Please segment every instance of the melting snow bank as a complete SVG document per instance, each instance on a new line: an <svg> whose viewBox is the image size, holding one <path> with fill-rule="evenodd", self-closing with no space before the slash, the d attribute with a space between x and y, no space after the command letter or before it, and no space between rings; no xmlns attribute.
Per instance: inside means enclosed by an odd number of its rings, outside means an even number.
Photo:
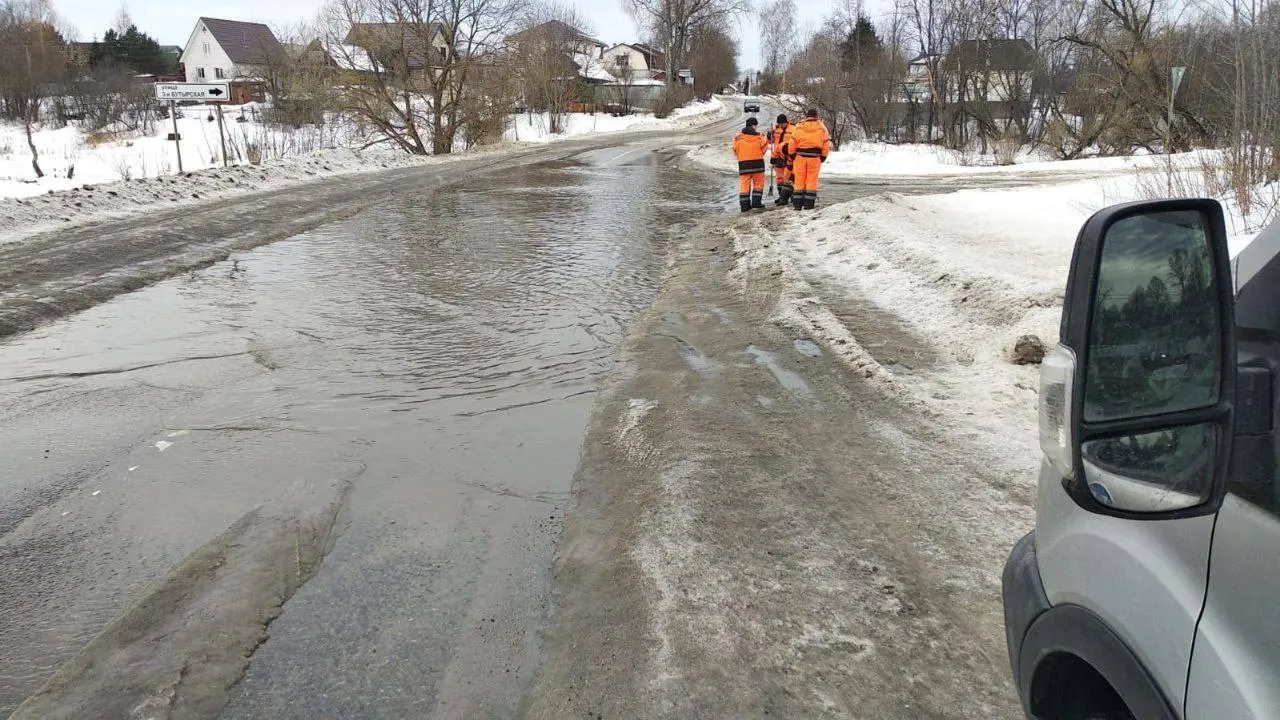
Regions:
<svg viewBox="0 0 1280 720"><path fill-rule="evenodd" d="M25 236L105 219L304 184L321 178L456 161L477 156L478 152L443 156L424 157L386 151L364 152L342 149L332 149L259 165L242 165L164 176L99 184L86 184L74 189L31 197L0 199L0 243L18 240ZM487 153L507 152L511 147L497 146L480 151Z"/></svg>
<svg viewBox="0 0 1280 720"><path fill-rule="evenodd" d="M752 279L764 272L783 277L787 290L777 302L776 320L812 335L891 396L935 415L984 448L989 457L1014 475L1032 481L1039 458L1036 424L1038 367L1014 365L1012 354L1019 337L1035 334L1047 347L1057 343L1062 301L1076 235L1089 216L1107 205L1136 199L1143 193L1131 177L1109 182L1089 181L916 196L887 193L802 214L782 210L737 224L733 231L738 260L734 275L749 293ZM899 357L901 347L886 349L875 318L894 320L913 340L904 346L925 348L914 358ZM847 319L840 306L867 309L873 317ZM1241 231L1232 238L1232 253L1237 253L1254 235Z"/></svg>
<svg viewBox="0 0 1280 720"><path fill-rule="evenodd" d="M963 191L947 195L915 196L884 194L803 214L781 211L738 225L733 235L739 261L734 275L749 293L753 276L782 274L787 289L777 301L776 320L818 339L890 396L935 416L979 447L1010 476L1032 482L1039 457L1036 432L1037 368L1012 364L1011 354L1018 337L1033 333L1049 345L1054 344L1074 240L1081 224L1095 210L1115 200L1099 183L1077 183L1050 187ZM882 332L876 318L899 325L925 352L926 359L902 358L875 338ZM840 306L864 308L872 320L848 321Z"/></svg>

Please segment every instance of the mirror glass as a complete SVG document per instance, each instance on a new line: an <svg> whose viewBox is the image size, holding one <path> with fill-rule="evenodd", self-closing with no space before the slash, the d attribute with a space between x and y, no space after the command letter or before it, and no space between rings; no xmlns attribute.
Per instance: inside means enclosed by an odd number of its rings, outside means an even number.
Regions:
<svg viewBox="0 0 1280 720"><path fill-rule="evenodd" d="M1090 492L1102 505L1132 512L1164 512L1195 507L1207 499L1213 486L1218 429L1212 424L1200 424L1083 443L1082 452L1083 467Z"/></svg>
<svg viewBox="0 0 1280 720"><path fill-rule="evenodd" d="M1114 223L1103 237L1086 370L1083 419L1094 422L1138 418L1210 406L1218 401L1222 365L1219 309L1205 215L1197 211L1169 211L1132 216Z"/></svg>

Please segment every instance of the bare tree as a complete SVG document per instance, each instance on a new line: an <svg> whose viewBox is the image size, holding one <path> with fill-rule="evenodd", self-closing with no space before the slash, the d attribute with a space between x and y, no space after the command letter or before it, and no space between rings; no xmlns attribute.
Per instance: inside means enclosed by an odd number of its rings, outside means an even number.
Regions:
<svg viewBox="0 0 1280 720"><path fill-rule="evenodd" d="M635 81L640 70L631 67L631 54L619 54L613 58L613 61L607 64L606 69L617 81L610 86L610 101L616 100L622 114L629 115L633 112Z"/></svg>
<svg viewBox="0 0 1280 720"><path fill-rule="evenodd" d="M5 118L21 120L32 157L32 168L37 180L45 175L40 167L38 149L34 141L34 127L40 122L44 101L48 96L59 94L66 83L68 66L65 40L57 26L58 20L48 0L5 0L0 5L0 101Z"/></svg>
<svg viewBox="0 0 1280 720"><path fill-rule="evenodd" d="M555 0L546 0L530 8L523 20L518 42L512 43L513 63L520 77L524 99L529 108L548 113L550 133L559 135L563 130L564 115L570 103L576 99L582 89L579 80L580 71L589 72L594 69L603 69L603 64L583 47L586 40L586 20L574 6Z"/></svg>
<svg viewBox="0 0 1280 720"><path fill-rule="evenodd" d="M738 50L737 44L725 28L713 25L695 28L690 40L689 65L694 74L693 92L700 97L709 96L723 86L731 83L739 76L736 58Z"/></svg>
<svg viewBox="0 0 1280 720"><path fill-rule="evenodd" d="M776 76L781 74L788 64L795 45L797 8L794 0L776 0L762 5L759 17L759 29L761 46L764 58L764 76ZM777 81L780 86L785 84L785 77Z"/></svg>
<svg viewBox="0 0 1280 720"><path fill-rule="evenodd" d="M736 17L751 12L752 0L621 0L623 7L643 30L648 32L664 52L666 61L665 74L669 85L677 82L676 71L688 66L689 53L694 33L698 28L713 27L723 27Z"/></svg>
<svg viewBox="0 0 1280 720"><path fill-rule="evenodd" d="M514 111L519 95L519 85L517 69L508 56L495 56L492 63L475 68L475 92L469 92L462 98L459 131L466 149L503 139L508 119Z"/></svg>
<svg viewBox="0 0 1280 720"><path fill-rule="evenodd" d="M338 63L341 80L340 107L352 113L375 136L371 142L389 142L412 154L446 154L452 152L468 95L479 91L477 87L483 68L495 62L506 34L523 14L524 0L331 0L325 11L326 44Z"/></svg>
<svg viewBox="0 0 1280 720"><path fill-rule="evenodd" d="M830 131L833 143L838 149L848 135L848 100L845 90L842 86L842 40L839 23L830 18L796 55L786 72L788 79L787 93L789 100L783 104L789 112L799 115L810 109L816 109Z"/></svg>
<svg viewBox="0 0 1280 720"><path fill-rule="evenodd" d="M333 88L337 67L321 39L322 31L312 23L298 22L274 28L273 32L280 41L284 51L264 54L271 66L267 68L267 76L273 78L275 106L269 118L287 125L324 124L326 112L339 110L338 103Z"/></svg>

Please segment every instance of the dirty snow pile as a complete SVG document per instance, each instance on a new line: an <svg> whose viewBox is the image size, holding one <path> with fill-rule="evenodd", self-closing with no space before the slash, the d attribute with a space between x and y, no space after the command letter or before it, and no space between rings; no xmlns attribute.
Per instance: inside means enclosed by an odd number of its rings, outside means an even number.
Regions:
<svg viewBox="0 0 1280 720"><path fill-rule="evenodd" d="M1020 336L1037 335L1048 347L1056 343L1064 289L1077 231L1093 212L1113 203L1136 199L1140 191L1135 183L1090 181L917 196L887 193L806 213L766 214L753 231L738 234L739 264L746 275L781 263L788 289L778 308L779 319L821 341L871 381L911 405L938 415L961 436L978 443L984 455L1022 481L1032 482L1038 457L1036 426L1038 367L1014 365L1010 356ZM916 368L880 357L828 308L832 293L893 320L919 343L935 352L937 360Z"/></svg>
<svg viewBox="0 0 1280 720"><path fill-rule="evenodd" d="M554 134L550 133L551 119L547 113L525 113L513 116L510 127L504 137L506 141L542 143L594 134L647 130L670 130L686 128L711 120L729 116L731 112L727 104L716 98L703 102L694 102L673 111L668 118L659 119L649 112L617 117L604 113L578 113L562 115L560 133Z"/></svg>
<svg viewBox="0 0 1280 720"><path fill-rule="evenodd" d="M21 239L25 235L74 225L97 219L130 215L135 213L303 184L324 178L403 167L451 161L458 156L424 157L392 152L359 152L343 149L331 149L258 165L243 165L99 184L78 182L73 189L33 196L0 199L0 243Z"/></svg>
<svg viewBox="0 0 1280 720"><path fill-rule="evenodd" d="M1016 477L1031 481L1038 458L1036 426L1038 367L1013 364L1012 352L1020 337L1034 334L1048 347L1057 342L1063 294L1077 232L1090 215L1108 205L1152 196L1149 181L1134 173L1110 179L1049 183L918 196L886 193L801 214L765 215L754 232L737 237L742 271L781 264L790 289L779 305L779 318L812 334L871 380L914 405L937 413L965 436L980 442L988 456ZM933 366L913 369L878 358L825 305L832 289L854 303L869 306L897 322L922 345L938 353ZM1234 215L1231 251L1236 254L1254 235L1257 227Z"/></svg>

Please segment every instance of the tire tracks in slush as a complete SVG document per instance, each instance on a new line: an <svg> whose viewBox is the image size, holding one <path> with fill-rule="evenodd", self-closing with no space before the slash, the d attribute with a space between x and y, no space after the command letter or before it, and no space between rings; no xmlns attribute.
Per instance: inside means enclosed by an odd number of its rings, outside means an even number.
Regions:
<svg viewBox="0 0 1280 720"><path fill-rule="evenodd" d="M711 224L676 248L663 292L623 347L620 370L602 395L589 432L555 566L556 609L542 678L528 705L528 717L646 717L1015 718L1021 716L1009 680L998 590L1004 532L990 531L987 503L1010 502L979 459L957 452L944 426L893 391L898 381L847 363L828 350L815 354L778 313L785 282L771 267L755 268L748 286L735 277L734 244L721 227Z"/></svg>

